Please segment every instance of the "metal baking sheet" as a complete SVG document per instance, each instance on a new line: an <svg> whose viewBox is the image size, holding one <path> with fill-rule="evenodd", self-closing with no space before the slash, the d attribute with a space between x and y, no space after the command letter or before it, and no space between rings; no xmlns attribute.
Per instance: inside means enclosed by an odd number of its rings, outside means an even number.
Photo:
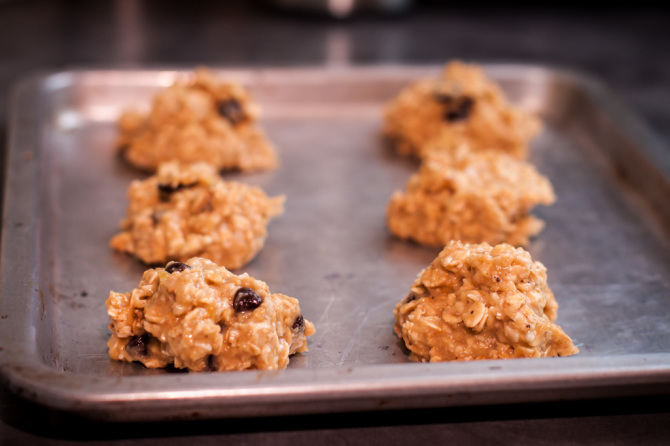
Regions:
<svg viewBox="0 0 670 446"><path fill-rule="evenodd" d="M247 416L542 401L669 392L670 388L670 205L670 152L597 79L557 68L516 65L486 65L486 69L517 105L541 115L547 127L532 146L531 161L555 184L557 204L534 210L547 226L527 249L547 266L550 285L560 305L558 322L582 350L574 357L423 364L408 362L407 353L392 331L394 304L405 295L416 274L439 252L391 238L385 226L385 207L392 192L403 186L417 164L394 155L379 136L382 105L413 79L438 74L439 66L403 66L219 70L221 74L249 86L264 109L262 124L278 147L282 165L274 173L224 174L287 197L285 214L271 222L266 247L244 271L268 283L271 290L298 297L306 317L317 325L306 354L293 356L288 370L195 374L112 361L107 357L108 322L104 302L110 290L128 291L138 284L144 266L129 256L113 252L107 245L125 212L127 185L145 175L125 165L114 153L115 121L122 109L132 106L148 108L152 93L171 84L181 71L122 71L78 70L34 75L17 85L11 101L2 240L0 307L0 375L15 392L41 404L99 419L124 421Z"/></svg>

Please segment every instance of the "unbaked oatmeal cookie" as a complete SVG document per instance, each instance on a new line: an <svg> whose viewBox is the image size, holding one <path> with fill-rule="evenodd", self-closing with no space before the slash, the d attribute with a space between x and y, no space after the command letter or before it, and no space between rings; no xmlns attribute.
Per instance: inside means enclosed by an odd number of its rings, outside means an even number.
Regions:
<svg viewBox="0 0 670 446"><path fill-rule="evenodd" d="M127 161L139 168L150 171L155 170L161 162L173 160L189 163L204 161L212 164L219 169L249 171L275 169L279 163L275 149L258 125L259 107L252 99L248 91L240 85L230 82L218 81L211 72L205 69L199 69L188 79L180 80L154 97L152 107L148 115L132 110L124 112L118 122L119 133L118 146Z"/></svg>
<svg viewBox="0 0 670 446"><path fill-rule="evenodd" d="M412 240L421 244L441 247L451 240L459 240L472 243L486 242L491 244L506 243L518 246L528 245L530 237L539 233L543 226L543 222L529 213L530 209L539 204L549 205L556 200L551 183L526 161L514 158L504 153L491 151L472 152L462 145L452 153L435 152L425 157L418 172L412 175L407 183L405 191L394 192L387 207L387 220L390 231L399 238Z"/></svg>
<svg viewBox="0 0 670 446"><path fill-rule="evenodd" d="M546 268L539 262L532 260L530 254L521 248L515 248L510 245L466 244L455 241L448 244L431 264L418 275L408 295L395 306L394 313L396 321L394 331L410 351L410 359L418 361L441 361L566 356L578 353L578 349L568 335L555 322L558 305L547 283Z"/></svg>
<svg viewBox="0 0 670 446"><path fill-rule="evenodd" d="M259 188L221 179L214 167L205 163L183 164L173 161L160 165L156 174L145 180L134 180L128 188L129 203L126 217L121 223L122 232L113 237L110 244L113 248L134 255L147 264L163 264L169 260L182 261L195 256L207 258L229 269L240 268L253 259L263 246L267 236L268 220L283 213L283 196L270 198Z"/></svg>
<svg viewBox="0 0 670 446"><path fill-rule="evenodd" d="M386 105L384 113L383 133L393 142L399 154L422 157L429 151L451 150L453 143L467 143L473 151L486 150L499 150L518 158L527 157L527 144L541 129L541 123L538 118L511 106L498 86L486 77L480 67L459 62L448 63L439 78L419 80L404 88L399 95Z"/></svg>
<svg viewBox="0 0 670 446"><path fill-rule="evenodd" d="M183 263L170 262L166 266L145 271L137 288L127 293L110 292L106 304L112 335L108 342L109 354L112 359L130 362L138 361L150 368L160 368L172 364L177 368L184 368L194 371L223 371L253 369L282 369L287 367L290 355L308 350L306 338L315 332L313 324L304 318L297 299L278 293L270 293L267 284L246 274L236 275L206 259L192 258Z"/></svg>

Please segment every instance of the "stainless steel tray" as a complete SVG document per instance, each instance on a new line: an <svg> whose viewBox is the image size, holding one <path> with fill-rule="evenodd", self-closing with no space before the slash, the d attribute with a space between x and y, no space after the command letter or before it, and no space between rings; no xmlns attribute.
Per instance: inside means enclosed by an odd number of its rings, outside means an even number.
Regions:
<svg viewBox="0 0 670 446"><path fill-rule="evenodd" d="M287 370L276 372L189 373L145 369L140 365L115 362L107 358L108 322L104 302L110 290L128 291L137 284L144 267L132 258L109 250L108 243L127 207L125 193L130 180L144 176L121 162L114 153L115 119L126 106L148 106L152 93L172 83L178 71L71 71L33 76L16 86L10 107L9 138L2 240L0 307L0 374L12 390L41 404L107 420L161 420L543 401L670 392L670 182L670 152L597 81L580 74L544 67L493 65L485 67L516 103L543 116L547 128L533 144L531 159L554 183L559 202L535 211L547 226L529 247L533 257L547 265L550 284L560 305L558 322L582 349L575 357L429 364L411 363L392 329L394 304L404 296L416 274L439 252L390 238L385 225L385 206L394 189L402 188L417 164L393 155L379 137L381 106L412 79L437 73L440 67L359 67L328 69L225 70L221 73L248 85L264 108L263 126L279 148L282 165L276 172L230 176L287 196L286 214L270 223L268 243L255 261L243 270L267 282L272 290L299 297L305 316L318 327L306 354L294 356Z"/></svg>

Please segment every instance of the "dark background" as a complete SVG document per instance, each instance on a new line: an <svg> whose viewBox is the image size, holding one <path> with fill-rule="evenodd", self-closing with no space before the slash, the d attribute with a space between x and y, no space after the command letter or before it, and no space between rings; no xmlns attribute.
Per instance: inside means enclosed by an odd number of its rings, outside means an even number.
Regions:
<svg viewBox="0 0 670 446"><path fill-rule="evenodd" d="M631 109L639 114L670 149L670 13L641 1L618 8L598 6L594 3L544 2L542 6L529 7L519 2L461 2L415 1L408 11L393 15L364 11L340 20L323 13L309 13L275 8L272 1L160 1L118 0L114 1L0 0L0 134L4 146L10 86L31 73L79 68L191 68L196 65L244 67L361 64L440 64L454 58L477 62L515 62L556 66L585 72L603 80ZM168 423L107 424L87 421L71 415L34 406L0 387L0 444L79 444L93 442L104 444L326 444L583 444L667 444L670 440L670 417L665 396L593 401L308 416Z"/></svg>

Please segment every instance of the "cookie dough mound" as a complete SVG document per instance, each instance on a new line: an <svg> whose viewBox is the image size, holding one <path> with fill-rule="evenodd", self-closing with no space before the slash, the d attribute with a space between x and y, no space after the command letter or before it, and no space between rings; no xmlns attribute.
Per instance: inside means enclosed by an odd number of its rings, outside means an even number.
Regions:
<svg viewBox="0 0 670 446"><path fill-rule="evenodd" d="M394 330L410 351L410 359L418 361L430 362L460 360L499 359L526 357L568 356L578 353L578 349L560 327L553 322L556 318L558 305L547 284L546 269L540 262L534 261L526 250L503 244L492 247L487 244L466 244L455 241L448 244L428 268L420 272L409 293L394 309L396 322Z"/></svg>
<svg viewBox="0 0 670 446"><path fill-rule="evenodd" d="M243 86L232 83L219 81L207 70L201 69L196 71L190 80L180 81L160 92L154 97L152 109L147 116L135 111L127 111L119 118L119 131L118 146L126 160L140 169L154 171L161 162L173 160L189 163L204 161L211 163L219 169L248 171L273 169L277 167L278 160L274 146L268 141L256 122L259 115L259 109Z"/></svg>
<svg viewBox="0 0 670 446"><path fill-rule="evenodd" d="M186 368L192 371L223 371L253 369L283 369L288 365L291 354L308 351L306 338L315 332L314 325L302 317L298 299L281 294L270 293L267 284L244 274L238 276L206 259L193 257L184 263L171 262L164 268L148 269L143 275L138 287L127 293L110 292L106 304L112 335L108 342L109 354L112 359L131 362L138 361L150 368L159 368L172 364L177 368Z"/></svg>
<svg viewBox="0 0 670 446"><path fill-rule="evenodd" d="M133 180L128 190L128 215L121 223L122 232L112 238L110 244L114 249L133 254L147 264L163 264L169 260L183 261L192 257L204 257L230 269L240 268L253 259L263 246L267 235L267 224L271 218L280 215L283 211L284 196L269 198L261 189L236 182L222 180L214 167L205 163L186 165L173 161L160 165L157 174L143 181Z"/></svg>
<svg viewBox="0 0 670 446"><path fill-rule="evenodd" d="M391 232L398 237L431 246L444 246L450 239L473 243L485 242L495 244L505 242L517 246L527 245L530 237L538 233L543 228L543 222L527 212L534 206L540 204L548 205L556 201L551 183L530 164L500 152L471 152L463 145L453 153L435 152L425 158L418 172L410 177L405 192L395 191L387 207L387 221Z"/></svg>
<svg viewBox="0 0 670 446"><path fill-rule="evenodd" d="M518 158L526 158L528 141L541 130L541 122L535 117L510 106L498 86L487 78L479 67L458 62L447 63L440 78L420 80L403 89L397 97L387 104L384 112L383 133L393 141L399 154L422 157L428 152L446 150L453 146L452 142L468 144L472 150L499 150Z"/></svg>

